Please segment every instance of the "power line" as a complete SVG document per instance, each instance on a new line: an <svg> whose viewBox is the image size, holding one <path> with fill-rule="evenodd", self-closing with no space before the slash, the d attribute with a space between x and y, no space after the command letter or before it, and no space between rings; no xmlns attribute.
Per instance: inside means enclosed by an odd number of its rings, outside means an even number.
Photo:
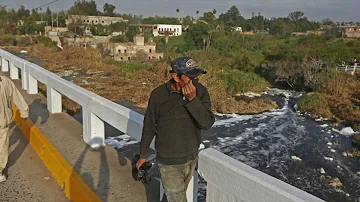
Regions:
<svg viewBox="0 0 360 202"><path fill-rule="evenodd" d="M45 6L49 5L58 1L60 0L55 0L53 1L48 3L40 6L34 9L36 10Z"/></svg>

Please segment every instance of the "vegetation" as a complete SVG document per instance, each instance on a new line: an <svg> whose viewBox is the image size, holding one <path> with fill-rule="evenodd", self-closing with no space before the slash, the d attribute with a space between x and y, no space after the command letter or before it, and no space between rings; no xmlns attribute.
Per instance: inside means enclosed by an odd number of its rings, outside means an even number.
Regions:
<svg viewBox="0 0 360 202"><path fill-rule="evenodd" d="M112 43L131 42L134 35L139 34L140 29L134 24L182 24L186 29L182 36L170 37L168 41L163 37L154 37L157 47L157 52L164 52L164 60L157 62L150 62L146 61L145 53L140 51L133 57L132 62L116 62L108 58L104 46L97 46L101 53L90 49L86 51L76 48L66 48L61 52L57 52L53 42L43 37L31 36L44 30L44 24L38 24L34 21L44 20L46 24L51 24L51 11L48 7L45 12L35 10L31 11L22 6L17 10L0 6L0 41L1 45L25 47L31 45L36 45L28 48L31 53L49 63L48 69L57 71L63 67L76 66L83 70L104 71L102 77L95 76L98 80L101 88L107 88L104 92L99 90L92 84L86 85L78 80L78 84L114 101L123 98L145 107L150 90L169 79L168 70L170 61L180 56L188 55L194 58L200 66L208 70L209 74L202 76L200 80L209 86L211 96L214 101L214 111L224 113L254 113L268 110L277 106L267 100L258 99L247 101L235 101L234 95L250 91L257 92L262 92L271 86L292 89L305 92L298 102L300 111L339 121L343 120L354 126L360 123L360 81L354 77L334 70L337 65L352 58L360 58L360 40L343 38L342 29L336 28L328 31L325 36L312 35L300 37L292 37L292 32L304 32L318 29L320 25L332 25L336 24L327 18L320 23L311 21L300 11L291 12L285 17L269 19L259 14L248 19L244 18L237 7L233 6L227 11L218 15L215 9L201 14L196 10L197 21L191 16L187 16L178 18L157 16L145 18L140 15L125 14L121 15L115 12L116 7L107 3L103 6L103 10L99 11L95 1L77 0L67 13L71 15L96 15L121 16L129 20L130 24L122 23L114 23L109 26L97 25L91 26L91 32L95 35L102 35L107 36L114 32L121 32L126 34L110 38ZM60 24L65 26L66 12L59 12ZM246 35L234 30L240 27L244 31L248 31L254 35ZM59 66L55 61L60 59L67 58L66 63ZM180 9L175 9L176 15L181 15ZM145 38L153 37L147 33ZM108 94L113 91L117 93Z"/></svg>

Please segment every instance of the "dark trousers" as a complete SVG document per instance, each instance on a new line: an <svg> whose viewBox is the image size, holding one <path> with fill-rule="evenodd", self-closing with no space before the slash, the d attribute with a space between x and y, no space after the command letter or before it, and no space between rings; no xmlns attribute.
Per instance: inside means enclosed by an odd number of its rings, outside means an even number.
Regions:
<svg viewBox="0 0 360 202"><path fill-rule="evenodd" d="M166 196L168 200L168 202L187 202L186 193L187 188L190 181L193 175L198 159L197 157L196 159L186 162L188 163L177 165L169 165L159 164L162 182L164 187Z"/></svg>

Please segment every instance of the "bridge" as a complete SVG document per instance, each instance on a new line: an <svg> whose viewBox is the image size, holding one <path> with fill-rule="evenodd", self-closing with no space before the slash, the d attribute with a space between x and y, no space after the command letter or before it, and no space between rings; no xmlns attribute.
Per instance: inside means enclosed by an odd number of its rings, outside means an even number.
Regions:
<svg viewBox="0 0 360 202"><path fill-rule="evenodd" d="M336 67L336 70L340 71L351 72L351 74L355 74L355 73L360 71L360 66L356 65L340 65Z"/></svg>
<svg viewBox="0 0 360 202"><path fill-rule="evenodd" d="M163 201L164 192L161 181L153 180L150 185L145 186L139 182L135 182L131 176L131 162L125 156L105 143L105 124L108 124L135 139L140 141L143 121L143 116L135 111L110 101L78 86L37 65L24 60L0 48L1 75L9 76L14 82L30 107L30 118L25 120L20 118L18 110L14 108L14 117L16 125L10 137L21 137L22 144L30 145L29 152L17 152L22 157L32 155L33 161L23 161L19 158L12 160L38 172L45 172L49 180L47 184L39 178L29 177L34 189L28 191L45 190L44 186L54 195L40 196L46 201L53 201L51 197L56 197L57 201L65 197L72 201ZM188 202L198 201L198 182L199 174L207 183L206 201L253 201L276 202L306 201L317 202L323 200L252 168L211 148L200 151L198 169L195 173L187 191ZM62 110L62 99L63 95L82 106L81 124ZM9 168L9 177L15 171L25 175L29 170L16 170L13 166ZM39 83L46 85L46 97L39 92ZM155 151L153 140L151 147ZM61 189L63 195L58 193ZM12 197L7 195L1 197ZM28 201L39 201L29 199ZM44 171L46 166L48 171ZM8 193L0 192L4 195Z"/></svg>

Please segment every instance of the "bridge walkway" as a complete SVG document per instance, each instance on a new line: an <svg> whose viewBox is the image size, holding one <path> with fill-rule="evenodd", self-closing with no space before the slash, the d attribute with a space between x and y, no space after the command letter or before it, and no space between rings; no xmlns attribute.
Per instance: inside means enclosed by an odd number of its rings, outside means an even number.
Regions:
<svg viewBox="0 0 360 202"><path fill-rule="evenodd" d="M19 90L30 107L30 119L41 132L68 163L72 169L71 173L63 172L70 178L79 175L90 189L103 201L109 202L132 201L159 201L159 182L156 180L152 180L151 184L146 186L139 182L135 182L132 178L131 173L131 162L122 153L109 146L96 150L91 149L82 139L82 124L66 113L50 114L47 108L46 102L46 97L39 93L35 95L30 95L21 89L21 80L13 80ZM15 187L11 189L4 186L0 186L0 194L14 190L15 194L25 192L33 194L28 196L37 196L36 194L48 190L54 194L48 193L48 196L39 195L39 197L50 197L49 200L38 200L34 199L33 201L53 201L51 198L58 192L50 190L52 186L48 185L53 181L54 190L60 190L60 186L56 184L53 180L45 181L44 177L51 176L39 159L35 160L29 160L30 156L36 159L36 155L30 152L26 153L22 152L24 157L18 159L11 157L13 161L18 161L18 168L12 166L9 170L10 179L5 185L12 184L11 178L16 181L21 181L21 178L29 177L28 181L33 181L37 184L44 182L45 189L36 190L36 186L24 182L25 185L19 185L20 188ZM62 188L68 190L67 194L77 197L77 190L73 187ZM37 169L32 170L30 165L43 168L43 172L37 172ZM73 186L72 181L67 179L70 183L68 184L64 182L63 186ZM0 72L0 75L9 76L8 73ZM17 173L21 173L19 178L14 177ZM56 197L56 201L60 201L61 197ZM6 197L12 197L9 193ZM89 201L98 201L89 199ZM19 200L22 201L30 201L28 200Z"/></svg>

